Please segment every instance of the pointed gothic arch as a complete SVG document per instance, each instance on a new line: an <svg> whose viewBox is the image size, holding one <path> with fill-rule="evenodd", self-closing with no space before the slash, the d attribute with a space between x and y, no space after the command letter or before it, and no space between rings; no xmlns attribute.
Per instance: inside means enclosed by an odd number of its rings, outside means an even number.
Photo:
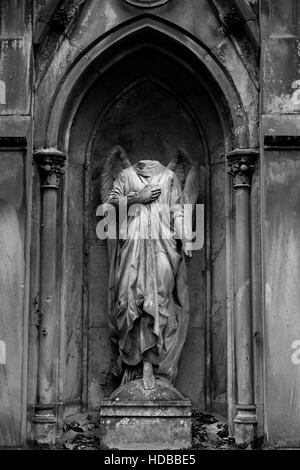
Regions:
<svg viewBox="0 0 300 470"><path fill-rule="evenodd" d="M136 50L145 48L150 45L170 56L197 75L199 80L213 100L227 134L232 138L232 147L247 147L249 143L248 119L243 107L243 103L228 72L209 50L197 39L168 21L159 19L152 15L147 14L126 22L115 28L95 42L80 55L74 64L68 69L55 94L48 112L44 140L44 147L51 147L67 149L67 134L77 110L87 91L100 76L106 70L114 63L129 56Z"/></svg>

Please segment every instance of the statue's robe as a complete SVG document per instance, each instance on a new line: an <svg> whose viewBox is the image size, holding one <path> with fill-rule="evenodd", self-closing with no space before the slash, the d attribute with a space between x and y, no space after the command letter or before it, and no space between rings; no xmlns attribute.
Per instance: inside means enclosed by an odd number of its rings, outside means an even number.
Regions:
<svg viewBox="0 0 300 470"><path fill-rule="evenodd" d="M188 324L188 299L186 266L181 243L175 236L174 226L182 222L183 212L181 187L175 174L157 161L142 161L121 172L116 180L107 201L118 198L119 202L130 194L138 192L146 186L158 187L162 190L159 198L148 204L129 207L128 234L126 239L119 239L111 245L110 268L109 291L109 315L112 338L118 345L120 357L127 367L122 382L137 378L143 359L153 363L155 375L172 383L176 376L178 362L186 336Z"/></svg>

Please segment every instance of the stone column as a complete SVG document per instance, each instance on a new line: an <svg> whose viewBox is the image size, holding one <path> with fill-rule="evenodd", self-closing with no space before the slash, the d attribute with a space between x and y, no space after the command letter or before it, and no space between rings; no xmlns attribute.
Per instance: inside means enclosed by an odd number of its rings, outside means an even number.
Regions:
<svg viewBox="0 0 300 470"><path fill-rule="evenodd" d="M235 192L236 217L235 264L236 273L235 278L236 282L235 289L235 352L237 372L237 411L235 419L235 440L238 445L246 445L252 442L255 438L257 420L254 399L252 352L252 341L251 286L251 263L250 240L250 199L251 177L258 154L257 150L237 149L227 154L228 170L233 178L233 185Z"/></svg>
<svg viewBox="0 0 300 470"><path fill-rule="evenodd" d="M41 232L40 287L40 313L38 359L37 394L37 403L33 420L36 443L40 445L52 445L55 440L56 420L55 405L56 401L54 351L54 338L57 320L56 277L56 263L57 255L56 251L57 235L57 210L59 185L65 159L65 154L55 149L43 149L35 152L34 159L40 171L42 200L41 211Z"/></svg>

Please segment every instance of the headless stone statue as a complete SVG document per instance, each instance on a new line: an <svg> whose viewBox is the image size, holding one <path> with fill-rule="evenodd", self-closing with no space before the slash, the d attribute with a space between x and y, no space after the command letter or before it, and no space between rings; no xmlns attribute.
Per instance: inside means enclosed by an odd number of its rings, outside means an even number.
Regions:
<svg viewBox="0 0 300 470"><path fill-rule="evenodd" d="M178 154L168 167L163 166L159 161L143 160L134 165L130 164L123 149L116 147L110 153L103 171L102 180L102 198L110 208L119 209L121 201L125 200L128 208L127 231L126 237L108 241L110 267L109 286L109 322L112 339L116 346L119 355L117 368L123 373L122 384L141 377L145 390L154 389L158 378L172 384L176 376L178 363L186 337L188 325L188 292L186 268L186 260L191 254L186 248L183 230L183 206L184 194L181 183L176 175L176 169L185 170L185 181L188 173L195 188L198 183L198 173L185 155ZM194 192L193 203L197 200L199 189ZM115 173L112 177L112 168Z"/></svg>

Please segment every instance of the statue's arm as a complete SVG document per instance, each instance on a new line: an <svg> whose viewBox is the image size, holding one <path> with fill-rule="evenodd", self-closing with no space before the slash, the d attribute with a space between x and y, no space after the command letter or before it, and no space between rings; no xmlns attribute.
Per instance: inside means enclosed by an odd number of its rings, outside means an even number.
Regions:
<svg viewBox="0 0 300 470"><path fill-rule="evenodd" d="M119 205L121 199L122 200L124 201L124 198L128 198L129 195L127 195L126 186L126 179L124 173L122 172L116 179L113 184L113 187L110 192L106 201L105 202L116 207Z"/></svg>
<svg viewBox="0 0 300 470"><path fill-rule="evenodd" d="M180 184L175 174L173 174L171 182L171 188L170 207L170 211L172 214L174 223L175 237L183 242L184 237L183 228L183 212L182 193Z"/></svg>
<svg viewBox="0 0 300 470"><path fill-rule="evenodd" d="M160 188L151 188L147 186L139 191L130 191L127 187L124 174L123 173L115 180L113 188L110 193L107 199L106 203L110 204L116 207L119 206L120 202L124 203L126 197L126 202L128 207L134 204L146 204L153 201L158 198L161 192Z"/></svg>
<svg viewBox="0 0 300 470"><path fill-rule="evenodd" d="M107 202L115 207L118 207L121 201L124 203L126 199L126 203L129 208L132 204L136 204L140 201L138 201L137 193L133 192L131 192L127 194L120 195L112 191L107 200Z"/></svg>
<svg viewBox="0 0 300 470"><path fill-rule="evenodd" d="M171 199L171 210L174 216L174 225L175 235L177 239L181 240L184 254L185 254L186 258L191 258L192 254L190 250L186 249L186 243L184 229L184 214L183 197L181 187L179 182L176 176L174 175L172 180Z"/></svg>

